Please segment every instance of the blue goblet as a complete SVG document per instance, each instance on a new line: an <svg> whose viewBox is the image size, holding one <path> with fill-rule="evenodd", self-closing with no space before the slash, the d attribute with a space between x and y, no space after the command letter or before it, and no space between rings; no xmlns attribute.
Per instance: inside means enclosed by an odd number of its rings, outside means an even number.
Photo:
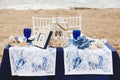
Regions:
<svg viewBox="0 0 120 80"><path fill-rule="evenodd" d="M28 39L31 35L31 28L24 28L24 32L23 30L24 34L25 38L26 37L28 43L29 39Z"/></svg>
<svg viewBox="0 0 120 80"><path fill-rule="evenodd" d="M73 37L76 41L79 36L80 38L81 32L80 30L79 30L73 30Z"/></svg>

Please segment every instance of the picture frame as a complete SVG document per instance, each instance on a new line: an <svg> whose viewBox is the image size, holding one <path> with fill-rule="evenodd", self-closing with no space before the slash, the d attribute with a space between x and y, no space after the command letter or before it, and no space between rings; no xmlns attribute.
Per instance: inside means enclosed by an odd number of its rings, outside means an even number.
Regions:
<svg viewBox="0 0 120 80"><path fill-rule="evenodd" d="M36 34L35 39L33 43L33 45L41 48L46 49L52 35L52 31L51 30L43 29L39 29L38 33Z"/></svg>

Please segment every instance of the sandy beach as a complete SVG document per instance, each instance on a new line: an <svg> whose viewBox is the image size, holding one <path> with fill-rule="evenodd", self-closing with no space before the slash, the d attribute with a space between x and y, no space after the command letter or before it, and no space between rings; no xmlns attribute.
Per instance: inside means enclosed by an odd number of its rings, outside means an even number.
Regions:
<svg viewBox="0 0 120 80"><path fill-rule="evenodd" d="M4 9L0 10L0 44L2 44L2 42L11 36L11 35L16 36L23 36L23 28L28 27L32 28L32 16L39 16L43 17L54 16L77 16L81 15L82 17L82 33L83 33L87 36L92 38L96 38L101 39L106 38L109 43L118 51L118 52L120 56L120 9L80 9L66 10L62 9L50 10L40 10L42 9L36 10L16 10L10 9L12 10L7 9L3 10ZM3 50L5 46L5 45L2 46L0 45L0 55L2 59Z"/></svg>

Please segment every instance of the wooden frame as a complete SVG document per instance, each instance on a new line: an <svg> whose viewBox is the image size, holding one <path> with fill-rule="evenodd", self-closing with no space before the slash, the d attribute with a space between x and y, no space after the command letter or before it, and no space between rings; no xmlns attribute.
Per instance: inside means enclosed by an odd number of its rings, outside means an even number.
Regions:
<svg viewBox="0 0 120 80"><path fill-rule="evenodd" d="M52 31L44 29L39 29L39 30L36 36L35 37L35 41L34 39L33 45L38 47L46 49L48 44L50 40L51 34L52 36Z"/></svg>

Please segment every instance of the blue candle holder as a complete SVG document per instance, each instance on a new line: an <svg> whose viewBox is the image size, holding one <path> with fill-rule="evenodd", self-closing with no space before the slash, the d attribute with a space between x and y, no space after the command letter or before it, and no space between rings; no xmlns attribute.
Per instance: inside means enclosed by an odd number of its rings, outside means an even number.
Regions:
<svg viewBox="0 0 120 80"><path fill-rule="evenodd" d="M76 41L79 36L80 38L81 32L80 30L79 30L73 30L73 37Z"/></svg>

